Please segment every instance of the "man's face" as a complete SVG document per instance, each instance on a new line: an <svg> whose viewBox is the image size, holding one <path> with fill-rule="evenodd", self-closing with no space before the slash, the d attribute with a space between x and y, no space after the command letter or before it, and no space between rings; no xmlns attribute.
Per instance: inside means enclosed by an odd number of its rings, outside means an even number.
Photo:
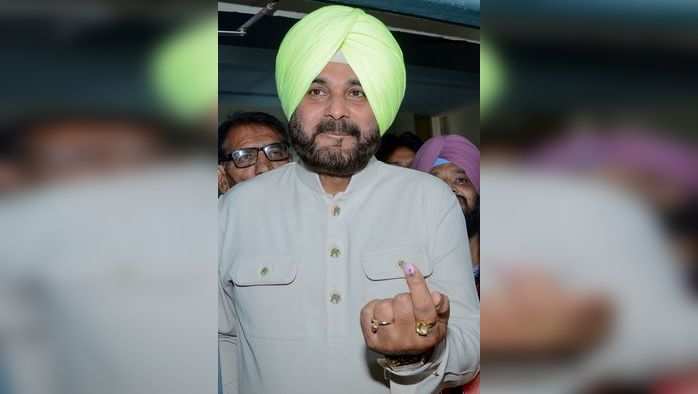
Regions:
<svg viewBox="0 0 698 394"><path fill-rule="evenodd" d="M23 146L30 176L35 182L42 182L71 179L109 174L115 172L137 168L156 159L161 152L162 145L155 129L149 126L122 120L108 120L76 119L74 120L61 120L38 125L27 130Z"/></svg>
<svg viewBox="0 0 698 394"><path fill-rule="evenodd" d="M329 63L314 80L300 104L291 118L289 130L292 145L307 167L318 173L333 176L348 177L362 170L377 150L380 140L377 122L358 78L348 64L338 63Z"/></svg>
<svg viewBox="0 0 698 394"><path fill-rule="evenodd" d="M263 125L242 125L233 128L228 133L223 145L223 153L227 155L238 149L249 148L260 148L273 143L277 143L282 141L281 137L274 131L268 127ZM229 178L236 184L252 178L263 173L281 166L288 163L289 160L273 161L269 160L261 149L258 153L256 164L243 168L237 168L232 160L224 162L225 171Z"/></svg>
<svg viewBox="0 0 698 394"><path fill-rule="evenodd" d="M414 160L416 153L410 149L402 146L395 149L391 155L385 161L389 164L395 165L407 168L410 168Z"/></svg>
<svg viewBox="0 0 698 394"><path fill-rule="evenodd" d="M465 215L466 215L474 211L477 207L478 193L463 169L451 163L448 163L435 167L431 171L431 173L441 179L449 185L456 196L461 207Z"/></svg>

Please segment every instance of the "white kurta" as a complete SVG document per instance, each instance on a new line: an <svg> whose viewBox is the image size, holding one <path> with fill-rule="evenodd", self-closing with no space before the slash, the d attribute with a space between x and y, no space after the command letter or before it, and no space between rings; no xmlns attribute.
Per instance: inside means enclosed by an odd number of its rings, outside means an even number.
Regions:
<svg viewBox="0 0 698 394"><path fill-rule="evenodd" d="M211 393L216 391L216 311L215 304L216 218L215 177L211 167L212 157L203 157L192 161L170 161L160 166L122 175L112 175L34 190L0 204L0 341L0 359L8 368L10 392L14 394L96 394L155 393L180 394Z"/></svg>
<svg viewBox="0 0 698 394"><path fill-rule="evenodd" d="M539 170L533 171L502 167L482 170L482 189L487 196L482 202L483 221L480 228L487 236L482 238L481 251L483 259L481 289L484 301L489 293L503 288L510 282L502 274L512 270L544 272L554 278L566 289L575 289L583 293L596 292L606 295L614 307L612 330L603 342L580 356L563 359L495 362L488 360L483 367L481 387L484 394L551 394L580 392L599 380L610 379L650 380L676 368L691 365L698 360L698 342L696 336L698 317L694 303L689 300L676 269L676 263L665 245L659 226L645 206L634 198L602 182L568 175L542 175Z"/></svg>
<svg viewBox="0 0 698 394"><path fill-rule="evenodd" d="M318 393L388 393L390 377L394 392L432 393L445 383L457 384L467 381L479 370L479 304L473 278L465 224L457 200L445 183L430 175L385 164L373 159L363 171L353 176L346 191L332 196L324 192L317 174L310 172L300 164L292 163L237 186L223 197L220 206L219 272L220 278L219 317L219 341L224 390L233 393ZM402 377L384 371L376 362L378 355L368 350L361 333L359 317L361 308L370 300L388 298L409 291L399 264L400 260L413 263L425 274L430 289L449 295L451 310L447 338L427 366Z"/></svg>

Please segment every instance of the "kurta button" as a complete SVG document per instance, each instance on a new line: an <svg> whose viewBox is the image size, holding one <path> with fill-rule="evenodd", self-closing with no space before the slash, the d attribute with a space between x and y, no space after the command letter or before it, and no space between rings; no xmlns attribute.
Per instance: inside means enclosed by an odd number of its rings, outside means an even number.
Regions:
<svg viewBox="0 0 698 394"><path fill-rule="evenodd" d="M335 292L333 292L330 297L330 302L333 304L337 304L341 302L341 296L339 293Z"/></svg>
<svg viewBox="0 0 698 394"><path fill-rule="evenodd" d="M339 216L339 215L341 212L341 208L339 206L335 206L332 212L333 216Z"/></svg>
<svg viewBox="0 0 698 394"><path fill-rule="evenodd" d="M268 267L264 267L260 269L260 276L264 277L265 276L270 272L270 269Z"/></svg>
<svg viewBox="0 0 698 394"><path fill-rule="evenodd" d="M330 252L330 256L334 258L338 258L341 254L340 250L339 249L335 247L336 248L332 248Z"/></svg>

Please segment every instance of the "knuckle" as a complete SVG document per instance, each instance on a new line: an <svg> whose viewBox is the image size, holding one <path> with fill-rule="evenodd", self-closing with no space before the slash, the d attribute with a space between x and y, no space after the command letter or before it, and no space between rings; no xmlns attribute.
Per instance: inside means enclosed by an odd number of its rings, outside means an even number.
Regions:
<svg viewBox="0 0 698 394"><path fill-rule="evenodd" d="M443 294L437 291L432 291L431 293L432 299L438 303L442 302L443 300Z"/></svg>
<svg viewBox="0 0 698 394"><path fill-rule="evenodd" d="M444 306L447 307L449 306L450 301L447 295L442 293L441 295L442 299L442 301L441 301Z"/></svg>
<svg viewBox="0 0 698 394"><path fill-rule="evenodd" d="M369 307L365 306L361 309L360 314L363 320L367 317L369 312L368 313L368 308Z"/></svg>
<svg viewBox="0 0 698 394"><path fill-rule="evenodd" d="M419 305L415 306L415 313L420 315L421 316L429 316L435 314L435 310L433 306L425 305Z"/></svg>
<svg viewBox="0 0 698 394"><path fill-rule="evenodd" d="M390 302L382 301L376 305L375 310L375 311L382 312L387 312L391 310L392 308L392 306Z"/></svg>
<svg viewBox="0 0 698 394"><path fill-rule="evenodd" d="M394 307L394 312L397 318L404 320L412 320L412 315L414 314L412 304L410 303L397 303Z"/></svg>
<svg viewBox="0 0 698 394"><path fill-rule="evenodd" d="M402 293L395 296L394 299L397 304L405 304L410 303L412 302L411 297L409 294L405 293Z"/></svg>

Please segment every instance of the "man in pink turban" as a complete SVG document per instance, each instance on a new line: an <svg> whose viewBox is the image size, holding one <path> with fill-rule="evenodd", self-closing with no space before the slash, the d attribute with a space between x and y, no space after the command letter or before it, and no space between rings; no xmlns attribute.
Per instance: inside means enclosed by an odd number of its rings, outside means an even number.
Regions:
<svg viewBox="0 0 698 394"><path fill-rule="evenodd" d="M478 148L464 137L457 135L436 136L428 140L418 151L413 163L412 168L435 175L444 181L449 185L456 196L465 216L473 263L479 266L479 223L480 153Z"/></svg>

